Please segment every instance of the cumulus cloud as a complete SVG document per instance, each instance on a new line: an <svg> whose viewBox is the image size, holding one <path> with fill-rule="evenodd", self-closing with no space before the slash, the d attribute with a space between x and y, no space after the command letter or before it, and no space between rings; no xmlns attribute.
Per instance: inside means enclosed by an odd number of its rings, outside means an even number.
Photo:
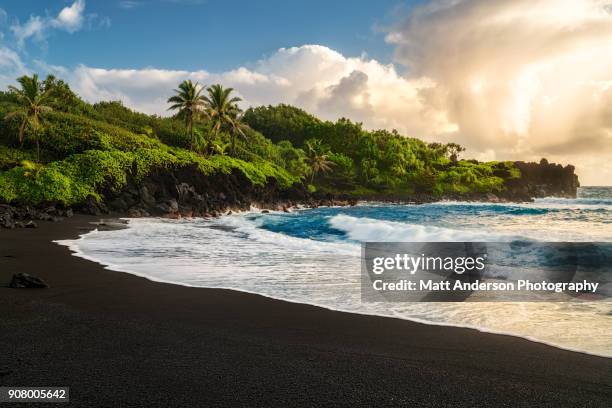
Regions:
<svg viewBox="0 0 612 408"><path fill-rule="evenodd" d="M146 69L100 69L82 65L69 72L58 72L59 75L66 76L75 90L88 100L119 99L129 106L148 113L167 114L166 100L178 83L187 78L207 85L218 83L234 87L244 100L244 106L283 103L295 104L325 119L335 120L341 116L364 122L368 128L395 128L409 135L434 135L455 131L454 125L449 123L444 113L422 103L419 94L432 87L432 82L421 79L406 79L400 76L392 65L384 65L376 61L363 58L349 58L324 46L314 45L305 45L300 47L282 48L272 55L255 63L251 68L243 67L223 72Z"/></svg>
<svg viewBox="0 0 612 408"><path fill-rule="evenodd" d="M62 29L71 33L77 31L82 27L84 18L83 15L85 8L85 0L76 0L71 6L63 8L60 12L56 18L51 20L51 23L54 27Z"/></svg>
<svg viewBox="0 0 612 408"><path fill-rule="evenodd" d="M50 29L57 29L72 33L78 31L82 28L86 18L84 14L85 10L85 0L77 0L71 5L63 8L55 17L47 16L44 17L32 15L25 23L21 24L17 22L10 27L19 45L23 45L26 40L30 38L41 42L45 40Z"/></svg>
<svg viewBox="0 0 612 408"><path fill-rule="evenodd" d="M602 172L599 167L612 157L612 16L607 2L596 0L482 0L460 1L432 1L414 10L408 18L388 32L387 41L396 45L396 60L408 67L412 76L429 78L435 85L420 94L425 104L446 112L448 119L457 126L457 132L452 137L479 154L494 153L497 158L514 158L547 156L554 160L577 163L583 181L610 184L609 173Z"/></svg>
<svg viewBox="0 0 612 408"><path fill-rule="evenodd" d="M396 47L395 62L407 66L407 73L400 75L394 66L364 57L348 57L326 47L317 45L283 48L254 64L223 72L140 69L100 69L83 65L62 74L82 96L89 100L122 99L126 105L149 113L166 114L166 99L179 82L188 78L204 84L220 83L236 88L248 105L288 103L297 105L323 118L333 120L343 116L362 122L369 128L395 128L404 134L432 141L456 141L468 147L467 155L481 159L538 159L545 156L554 161L576 164L582 181L588 184L610 184L612 147L612 18L608 4L599 0L435 0L417 7L402 21L387 31L386 39Z"/></svg>

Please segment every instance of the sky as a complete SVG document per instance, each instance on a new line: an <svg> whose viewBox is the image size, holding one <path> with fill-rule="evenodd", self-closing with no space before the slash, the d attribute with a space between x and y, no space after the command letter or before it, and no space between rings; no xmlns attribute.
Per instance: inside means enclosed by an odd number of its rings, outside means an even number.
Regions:
<svg viewBox="0 0 612 408"><path fill-rule="evenodd" d="M468 148L464 156L485 160L538 160L542 157L564 164L574 164L583 185L612 185L612 2L601 0L417 0L289 1L147 0L70 0L44 1L20 0L0 3L0 89L12 84L17 76L37 72L43 75L51 73L67 81L78 94L88 101L117 100L138 111L168 115L166 100L180 81L191 78L206 86L215 83L234 87L244 100L244 106L283 103L294 104L324 119L350 118L370 129L385 128L428 141L459 142Z"/></svg>

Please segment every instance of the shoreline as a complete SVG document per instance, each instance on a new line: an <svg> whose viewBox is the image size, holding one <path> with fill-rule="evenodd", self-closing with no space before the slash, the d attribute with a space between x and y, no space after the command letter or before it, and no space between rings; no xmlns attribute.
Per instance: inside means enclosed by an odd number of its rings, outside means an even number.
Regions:
<svg viewBox="0 0 612 408"><path fill-rule="evenodd" d="M118 208L110 206L104 201L97 202L90 200L80 205L66 206L55 203L48 203L36 206L0 202L0 229L29 228L36 228L38 221L47 221L60 222L70 218L75 215L88 216L95 216L101 218L146 218L155 217L176 219L187 218L215 218L233 213L248 212L255 208L261 211L275 211L290 212L294 210L311 209L322 207L350 207L365 204L421 205L450 202L458 202L492 204L521 204L532 203L538 198L576 198L576 196L530 196L510 198L491 194L478 194L467 195L448 195L438 196L430 195L394 196L376 195L370 196L330 195L296 199L279 199L269 202L250 200L248 204L234 205L228 202L219 205L209 212L198 213L191 210L182 210L174 198L169 200L174 202L172 206L165 205L166 210L159 209L166 203L160 202L156 208L150 212L142 208Z"/></svg>
<svg viewBox="0 0 612 408"><path fill-rule="evenodd" d="M408 320L343 312L226 289L198 288L156 282L128 273L118 273L72 254L68 247L57 245L51 240L72 239L95 228L96 217L79 215L59 223L41 223L39 230L0 230L0 279L19 271L42 277L52 288L37 290L0 288L0 315L8 329L0 332L0 346L9 351L0 355L0 382L4 385L70 385L73 403L101 406L121 402L163 401L168 407L195 403L246 405L268 405L283 402L287 405L339 404L390 405L422 404L443 405L464 403L526 405L539 401L558 406L604 406L612 397L612 367L608 358L564 350L514 336L493 334L465 328L418 323ZM129 382L131 387L118 388L118 381ZM440 393L432 399L432 386ZM173 390L183 390L183 395L174 395Z"/></svg>
<svg viewBox="0 0 612 408"><path fill-rule="evenodd" d="M459 328L474 330L481 333L508 336L527 340L536 343L556 348L556 349L578 353L593 356L612 359L612 355L608 355L596 353L564 346L530 336L522 335L510 332L498 331L471 325L436 322L415 318L391 316L369 313L338 309L321 304L306 302L302 302L286 298L277 297L234 287L216 287L192 285L186 283L160 279L144 274L123 269L116 265L106 263L84 254L78 247L65 241L77 241L87 234L95 231L91 230L80 235L74 239L62 240L54 240L53 242L61 246L65 246L71 251L71 255L93 262L101 266L106 270L121 273L129 274L153 282L170 285L192 288L225 290L244 293L274 300L302 305L311 306L335 312L346 313L358 315L378 317L388 319L394 319L416 323L435 326ZM110 228L129 228L129 217L120 217L116 220L126 220L127 222L118 222L115 224L110 224ZM233 214L242 213L251 213L252 211L237 211ZM289 210L299 210L304 208L293 207ZM163 219L162 217L143 217L146 218L158 218ZM219 218L225 216L224 214L214 218ZM105 221L113 220L112 218Z"/></svg>

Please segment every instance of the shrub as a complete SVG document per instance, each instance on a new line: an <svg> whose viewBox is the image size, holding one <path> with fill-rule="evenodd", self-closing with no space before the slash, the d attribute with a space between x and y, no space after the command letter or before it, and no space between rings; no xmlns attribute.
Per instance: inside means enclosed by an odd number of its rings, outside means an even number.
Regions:
<svg viewBox="0 0 612 408"><path fill-rule="evenodd" d="M28 151L19 149L11 148L7 146L0 145L0 171L9 169L18 165L25 160L35 161L35 153Z"/></svg>
<svg viewBox="0 0 612 408"><path fill-rule="evenodd" d="M72 155L64 160L53 162L47 165L35 165L25 162L21 165L0 173L0 200L7 202L15 201L36 204L48 202L59 202L66 205L80 204L90 195L100 200L102 190L120 191L125 186L129 176L139 180L155 171L162 170L168 171L182 167L193 166L206 176L220 173L229 174L235 170L241 171L253 185L263 185L271 179L276 179L281 188L287 188L299 180L276 165L265 161L252 163L225 156L214 156L208 159L182 149L162 147L158 148L138 148L132 151L108 150L90 150L83 153Z"/></svg>

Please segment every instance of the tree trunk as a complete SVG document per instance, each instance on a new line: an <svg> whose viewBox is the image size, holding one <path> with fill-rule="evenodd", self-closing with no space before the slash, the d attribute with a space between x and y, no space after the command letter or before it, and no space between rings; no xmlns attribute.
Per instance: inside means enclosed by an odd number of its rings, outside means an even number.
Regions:
<svg viewBox="0 0 612 408"><path fill-rule="evenodd" d="M19 139L20 149L22 149L24 144L25 132L25 130L27 123L25 119L24 120L21 125L19 131Z"/></svg>
<svg viewBox="0 0 612 408"><path fill-rule="evenodd" d="M36 135L36 139L37 155L37 163L40 163L40 148L39 137L40 136Z"/></svg>
<svg viewBox="0 0 612 408"><path fill-rule="evenodd" d="M193 124L191 120L188 127L190 135L190 150L194 151L194 145L193 128Z"/></svg>

